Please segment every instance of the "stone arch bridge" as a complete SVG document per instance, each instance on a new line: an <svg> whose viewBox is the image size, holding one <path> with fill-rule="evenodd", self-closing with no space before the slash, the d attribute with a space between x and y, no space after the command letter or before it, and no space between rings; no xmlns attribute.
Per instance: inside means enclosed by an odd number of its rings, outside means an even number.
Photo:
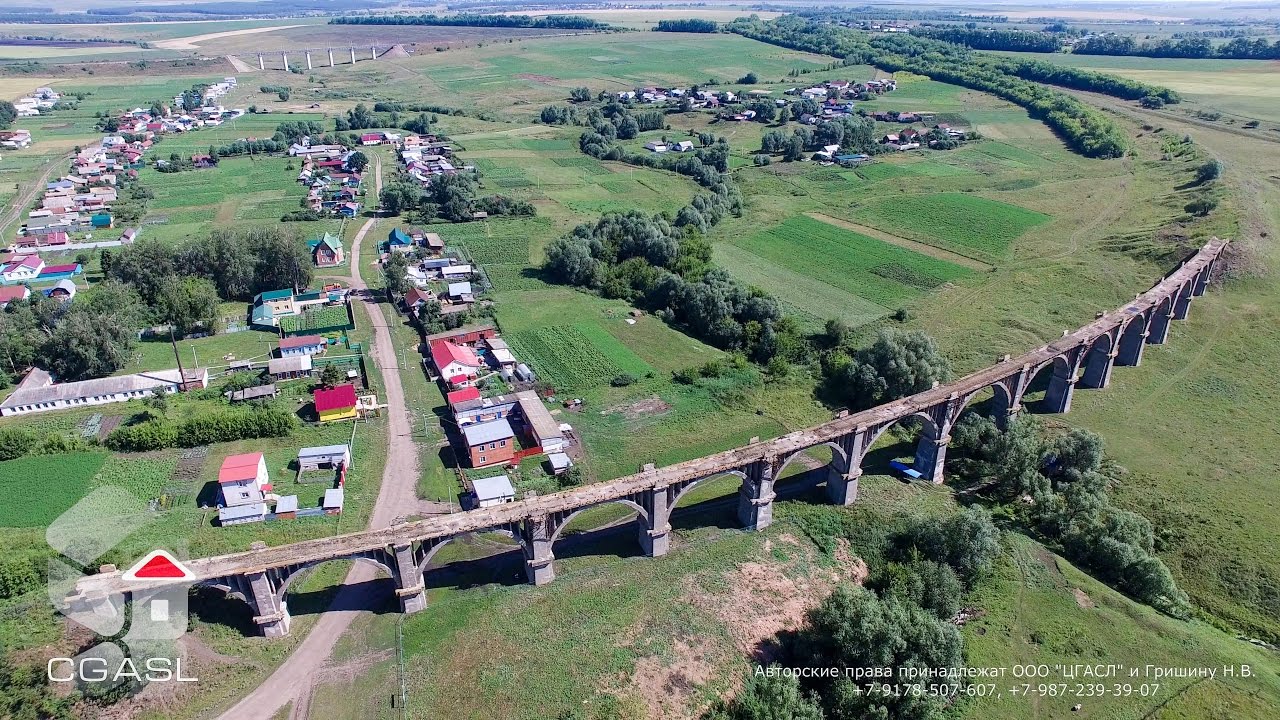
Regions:
<svg viewBox="0 0 1280 720"><path fill-rule="evenodd" d="M1099 314L1092 322L1054 341L932 389L861 412L843 413L828 423L659 469L649 465L636 474L504 505L399 524L389 527L186 562L199 581L243 598L252 608L256 624L267 637L288 634L287 590L300 571L324 562L342 559L374 563L393 579L402 611L415 612L427 606L423 576L434 555L449 542L477 532L502 532L516 540L523 552L529 582L540 585L554 580L553 545L575 514L609 502L634 508L639 539L648 556L661 556L670 549L670 513L686 492L705 481L731 474L741 479L737 514L745 528L761 529L771 524L775 480L806 450L827 445L833 457L827 469L826 492L832 503L847 505L856 501L863 459L876 440L893 425L915 417L922 427L913 465L930 482L941 483L950 429L974 397L990 388L997 422L1002 424L1021 410L1023 398L1041 371L1051 371L1044 404L1049 412L1068 412L1076 388L1106 388L1115 365L1139 365L1146 346L1165 343L1172 321L1186 319L1192 299L1204 293L1226 242L1214 238L1156 285L1119 309ZM82 578L68 600L69 606L101 612L121 612L126 595L153 589L165 581L125 581L117 570Z"/></svg>

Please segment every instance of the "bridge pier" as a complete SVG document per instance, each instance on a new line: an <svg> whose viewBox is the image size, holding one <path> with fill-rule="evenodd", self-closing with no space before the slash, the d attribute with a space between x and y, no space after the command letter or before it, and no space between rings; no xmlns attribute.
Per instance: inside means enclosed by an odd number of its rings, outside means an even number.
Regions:
<svg viewBox="0 0 1280 720"><path fill-rule="evenodd" d="M1189 314L1189 310L1193 293L1194 283L1188 283L1179 290L1173 308L1173 319L1178 320L1186 320Z"/></svg>
<svg viewBox="0 0 1280 720"><path fill-rule="evenodd" d="M1197 297L1204 295L1211 277L1213 269L1216 264L1216 260L1207 265L1196 278L1194 282L1193 295Z"/></svg>
<svg viewBox="0 0 1280 720"><path fill-rule="evenodd" d="M859 479L862 472L861 468L855 468L842 472L833 465L828 467L828 476L826 482L826 493L828 498L833 504L843 506L853 505L856 501L858 496Z"/></svg>
<svg viewBox="0 0 1280 720"><path fill-rule="evenodd" d="M394 562L396 589L396 595L402 612L409 614L425 609L427 603L423 576L416 562L412 544L395 545L392 549Z"/></svg>
<svg viewBox="0 0 1280 720"><path fill-rule="evenodd" d="M1074 364L1069 362L1063 363L1055 362L1052 377L1044 399L1044 403L1050 413L1064 413L1069 412L1073 393L1077 380Z"/></svg>
<svg viewBox="0 0 1280 720"><path fill-rule="evenodd" d="M259 63L260 70L265 70L265 62L262 54L259 53L257 56Z"/></svg>
<svg viewBox="0 0 1280 720"><path fill-rule="evenodd" d="M329 67L334 67L335 65L332 48L327 50L329 63Z"/></svg>
<svg viewBox="0 0 1280 720"><path fill-rule="evenodd" d="M353 46L350 50L350 63L354 65L356 62L356 56L355 51Z"/></svg>
<svg viewBox="0 0 1280 720"><path fill-rule="evenodd" d="M370 59L373 60L377 60L376 46L370 46L371 54Z"/></svg>
<svg viewBox="0 0 1280 720"><path fill-rule="evenodd" d="M1106 388L1109 384L1116 357L1118 353L1114 350L1105 350L1100 347L1095 346L1088 354L1084 372L1080 380L1080 386L1085 388L1100 389Z"/></svg>
<svg viewBox="0 0 1280 720"><path fill-rule="evenodd" d="M313 70L311 55L309 51L304 52L308 71Z"/></svg>
<svg viewBox="0 0 1280 720"><path fill-rule="evenodd" d="M544 515L524 520L523 524L524 544L523 548L526 572L529 582L537 586L548 584L555 579L550 522L548 517Z"/></svg>
<svg viewBox="0 0 1280 720"><path fill-rule="evenodd" d="M774 464L769 460L762 460L752 464L739 490L738 517L745 528L751 530L763 530L772 523L772 503L776 495L774 491Z"/></svg>
<svg viewBox="0 0 1280 720"><path fill-rule="evenodd" d="M648 516L638 515L636 519L639 541L646 555L652 557L661 557L668 553L670 546L670 538L671 528L669 520L671 510L668 506L668 493L666 487L652 489L649 493Z"/></svg>
<svg viewBox="0 0 1280 720"><path fill-rule="evenodd" d="M951 439L949 435L935 436L936 431L926 423L919 440L912 468L921 473L924 479L935 484L942 484L944 477L944 465L947 448Z"/></svg>
<svg viewBox="0 0 1280 720"><path fill-rule="evenodd" d="M286 604L278 594L272 578L264 570L244 575L244 581L247 586L245 595L255 613L253 620L265 637L282 637L288 635L291 621Z"/></svg>
<svg viewBox="0 0 1280 720"><path fill-rule="evenodd" d="M290 68L289 63L287 57L287 53L282 52L282 60L283 68L285 72L289 72Z"/></svg>

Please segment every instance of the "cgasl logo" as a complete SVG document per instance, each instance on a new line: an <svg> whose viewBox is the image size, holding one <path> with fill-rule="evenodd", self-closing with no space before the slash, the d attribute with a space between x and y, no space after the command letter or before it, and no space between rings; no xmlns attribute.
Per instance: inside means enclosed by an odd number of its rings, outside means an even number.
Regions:
<svg viewBox="0 0 1280 720"><path fill-rule="evenodd" d="M188 630L188 596L195 577L171 552L161 549L150 552L122 574L123 579L141 582L127 602L122 594L91 596L76 593L76 582L87 576L85 569L153 519L145 503L121 488L98 488L50 524L45 539L61 556L50 560L48 596L56 608L74 622L98 634L100 641L76 656L51 658L47 664L47 676L52 683L76 683L89 693L107 693L131 682L135 688L149 682L197 682L184 665L176 643Z"/></svg>

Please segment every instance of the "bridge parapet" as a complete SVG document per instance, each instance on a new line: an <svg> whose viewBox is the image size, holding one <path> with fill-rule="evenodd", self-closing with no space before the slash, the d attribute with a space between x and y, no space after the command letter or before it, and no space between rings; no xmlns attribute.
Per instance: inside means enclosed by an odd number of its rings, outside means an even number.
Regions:
<svg viewBox="0 0 1280 720"><path fill-rule="evenodd" d="M826 478L827 496L838 505L856 501L863 460L878 438L893 425L915 416L922 425L914 466L932 482L941 483L951 429L974 397L990 388L996 420L1002 425L1019 411L1039 371L1053 367L1044 405L1050 412L1067 412L1076 386L1102 388L1108 385L1114 363L1138 365L1144 345L1164 343L1171 319L1186 319L1191 299L1204 293L1226 242L1215 238L1175 270L1122 308L1100 314L1083 327L1017 357L1008 357L949 383L860 412L844 413L824 424L662 468L647 466L637 474L479 510L397 524L384 528L186 562L198 581L227 587L251 602L266 634L287 632L289 620L283 598L290 576L302 568L335 559L367 559L384 566L396 581L402 609L409 613L426 606L422 574L439 547L462 535L501 531L519 540L530 581L540 585L555 579L552 546L572 518L586 508L618 502L636 509L639 538L648 555L665 555L670 543L670 514L683 495L702 482L728 474L741 478L737 513L744 527L761 530L771 524L775 482L790 462L809 449L826 445L833 450ZM100 600L165 585L165 581L124 581L118 571L81 578L68 602L92 605Z"/></svg>

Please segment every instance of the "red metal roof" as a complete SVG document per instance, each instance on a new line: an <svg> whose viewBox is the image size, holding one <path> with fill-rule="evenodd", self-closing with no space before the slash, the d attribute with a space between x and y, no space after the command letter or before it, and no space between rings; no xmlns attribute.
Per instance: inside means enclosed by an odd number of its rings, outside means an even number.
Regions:
<svg viewBox="0 0 1280 720"><path fill-rule="evenodd" d="M45 266L40 275L46 275L66 273L73 273L80 267L77 263L59 265Z"/></svg>
<svg viewBox="0 0 1280 720"><path fill-rule="evenodd" d="M450 364L455 362L468 367L480 367L481 363L475 353L471 348L441 340L431 343L430 348L433 362L438 370L442 371Z"/></svg>
<svg viewBox="0 0 1280 720"><path fill-rule="evenodd" d="M358 402L353 384L346 384L329 389L317 389L314 394L314 400L317 412L326 412L332 410L344 410L354 408Z"/></svg>
<svg viewBox="0 0 1280 720"><path fill-rule="evenodd" d="M475 387L469 387L447 393L447 400L450 405L456 405L457 403L480 399L481 395L479 389Z"/></svg>
<svg viewBox="0 0 1280 720"><path fill-rule="evenodd" d="M16 285L7 287L0 287L0 303L6 303L11 301L24 299L29 296L29 289L24 285Z"/></svg>
<svg viewBox="0 0 1280 720"><path fill-rule="evenodd" d="M326 344L325 338L317 335L307 335L305 336L298 336L285 338L280 341L279 346L282 349L293 349L303 347Z"/></svg>
<svg viewBox="0 0 1280 720"><path fill-rule="evenodd" d="M220 484L233 483L256 478L259 465L264 455L260 452L255 452L229 456L224 460L219 471L218 480Z"/></svg>

